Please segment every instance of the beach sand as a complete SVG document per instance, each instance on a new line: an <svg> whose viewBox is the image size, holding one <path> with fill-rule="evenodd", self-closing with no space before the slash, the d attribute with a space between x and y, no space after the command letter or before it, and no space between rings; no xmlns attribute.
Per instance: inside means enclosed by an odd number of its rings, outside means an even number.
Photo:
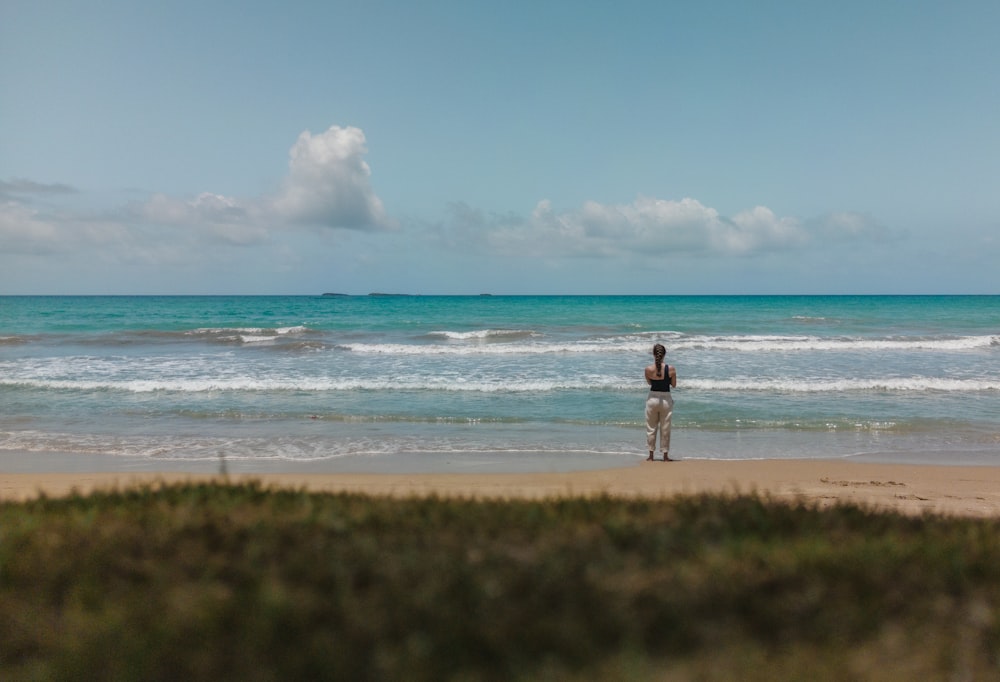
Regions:
<svg viewBox="0 0 1000 682"><path fill-rule="evenodd" d="M232 482L256 480L266 487L286 487L321 492L352 492L394 496L429 495L511 499L593 495L634 496L656 498L704 493L753 493L783 501L801 501L822 506L853 502L881 510L896 510L909 514L933 513L977 517L1000 517L1000 467L863 463L840 460L793 460L641 462L617 467L571 471L467 472L432 471L396 473L297 471L233 472L224 478ZM188 481L223 480L219 474L202 471L98 470L9 471L0 466L0 500L26 500L43 493L51 497L148 484L167 484Z"/></svg>

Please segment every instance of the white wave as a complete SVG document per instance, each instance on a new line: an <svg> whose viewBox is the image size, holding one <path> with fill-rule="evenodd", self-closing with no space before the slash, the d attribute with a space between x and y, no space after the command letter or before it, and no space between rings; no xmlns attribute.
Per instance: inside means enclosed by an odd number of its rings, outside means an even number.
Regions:
<svg viewBox="0 0 1000 682"><path fill-rule="evenodd" d="M0 381L0 386L18 386L44 389L94 391L122 391L135 393L168 392L194 393L239 391L250 392L295 391L315 392L364 390L371 391L387 390L384 379L350 378L311 378L263 379L247 377L234 377L226 379L137 379L117 381L109 380L56 380L34 379ZM622 387L620 380L586 378L565 380L557 379L520 380L494 379L472 380L439 376L414 376L394 378L392 391L447 391L513 393L532 392L546 392L556 390L596 390Z"/></svg>
<svg viewBox="0 0 1000 682"><path fill-rule="evenodd" d="M671 349L718 350L753 352L851 351L928 350L964 351L990 347L998 343L998 336L971 336L944 338L936 337L906 337L866 338L850 337L828 338L805 336L777 336L749 335L726 337L691 337L678 340L672 344Z"/></svg>
<svg viewBox="0 0 1000 682"><path fill-rule="evenodd" d="M246 344L253 344L266 343L274 341L279 337L275 336L252 335L240 335L240 340Z"/></svg>
<svg viewBox="0 0 1000 682"><path fill-rule="evenodd" d="M270 342L286 336L298 336L306 333L311 330L303 325L296 325L276 328L254 327L235 327L201 328L184 333L188 336L202 336L222 341L237 341L247 344L256 344Z"/></svg>
<svg viewBox="0 0 1000 682"><path fill-rule="evenodd" d="M168 392L194 393L217 392L270 392L293 391L316 392L349 391L386 391L385 380L377 378L343 378L307 377L273 378L232 377L228 378L176 378L112 380L30 379L0 380L0 386L83 391L122 391L135 393ZM804 394L815 393L916 392L970 393L1000 391L1000 379L951 379L917 376L906 378L829 379L809 379L787 378L685 379L677 392L724 392ZM644 392L647 388L639 382L619 377L590 375L577 378L529 378L491 377L471 379L451 376L416 375L394 378L392 391L427 391L505 393L541 393L563 390Z"/></svg>
<svg viewBox="0 0 1000 682"><path fill-rule="evenodd" d="M541 336L535 332L530 330L483 329L465 332L445 331L433 331L428 333L427 336L432 337L440 337L452 340L462 341L469 340L479 340L513 338L517 338Z"/></svg>
<svg viewBox="0 0 1000 682"><path fill-rule="evenodd" d="M745 378L725 380L705 379L692 379L684 382L686 388L707 391L724 391L786 393L833 393L856 392L971 392L1000 391L1000 380L972 379L945 379L934 377L912 377L904 378L830 379L805 380L801 379L761 378Z"/></svg>
<svg viewBox="0 0 1000 682"><path fill-rule="evenodd" d="M786 352L952 351L956 352L986 349L1000 344L1000 336L971 336L948 338L901 337L881 338L858 338L854 337L832 338L796 336L747 335L743 336L695 336L664 339L669 352L694 350L723 351L744 353ZM381 354L405 356L434 355L506 355L632 353L648 354L649 350L649 335L614 337L576 341L544 341L536 340L520 343L488 344L440 344L350 343L337 345L340 349L361 354ZM441 335L460 333L450 332L436 332ZM467 334L481 334L485 332L471 332ZM461 338L455 335L446 338Z"/></svg>
<svg viewBox="0 0 1000 682"><path fill-rule="evenodd" d="M428 344L424 345L408 344L381 344L351 343L337 345L340 349L361 354L381 354L402 356L449 355L527 355L569 353L606 353L612 350L621 350L620 346L607 343L570 342L550 343L535 342L534 343L498 344L468 344L462 345Z"/></svg>

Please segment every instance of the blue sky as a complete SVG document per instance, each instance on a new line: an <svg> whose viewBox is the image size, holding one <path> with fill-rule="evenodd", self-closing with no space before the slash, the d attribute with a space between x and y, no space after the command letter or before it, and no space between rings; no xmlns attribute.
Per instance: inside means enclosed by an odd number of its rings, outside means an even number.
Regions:
<svg viewBox="0 0 1000 682"><path fill-rule="evenodd" d="M1000 2L975 1L547 2L79 2L66 0L5 0L0 6L0 294L288 294L388 292L426 294L1000 293L1000 25Z"/></svg>

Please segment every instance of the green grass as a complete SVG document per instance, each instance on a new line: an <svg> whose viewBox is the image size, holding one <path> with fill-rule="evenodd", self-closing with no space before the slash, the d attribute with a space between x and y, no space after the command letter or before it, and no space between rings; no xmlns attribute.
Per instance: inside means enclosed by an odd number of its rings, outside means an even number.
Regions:
<svg viewBox="0 0 1000 682"><path fill-rule="evenodd" d="M1000 525L996 521L902 516L848 505L825 510L746 496L702 496L660 500L628 500L600 497L521 501L481 501L429 498L398 499L271 490L255 485L191 484L0 504L0 679L272 680L731 679L996 679L1000 671Z"/></svg>

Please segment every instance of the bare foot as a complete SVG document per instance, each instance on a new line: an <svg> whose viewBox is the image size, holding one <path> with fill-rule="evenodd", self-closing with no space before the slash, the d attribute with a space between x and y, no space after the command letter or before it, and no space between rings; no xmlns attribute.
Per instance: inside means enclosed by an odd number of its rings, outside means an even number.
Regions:
<svg viewBox="0 0 1000 682"><path fill-rule="evenodd" d="M665 453L664 452L663 461L666 462L673 462L677 460L670 458L669 457L666 453Z"/></svg>
<svg viewBox="0 0 1000 682"><path fill-rule="evenodd" d="M646 461L655 461L652 452L647 459Z"/></svg>

